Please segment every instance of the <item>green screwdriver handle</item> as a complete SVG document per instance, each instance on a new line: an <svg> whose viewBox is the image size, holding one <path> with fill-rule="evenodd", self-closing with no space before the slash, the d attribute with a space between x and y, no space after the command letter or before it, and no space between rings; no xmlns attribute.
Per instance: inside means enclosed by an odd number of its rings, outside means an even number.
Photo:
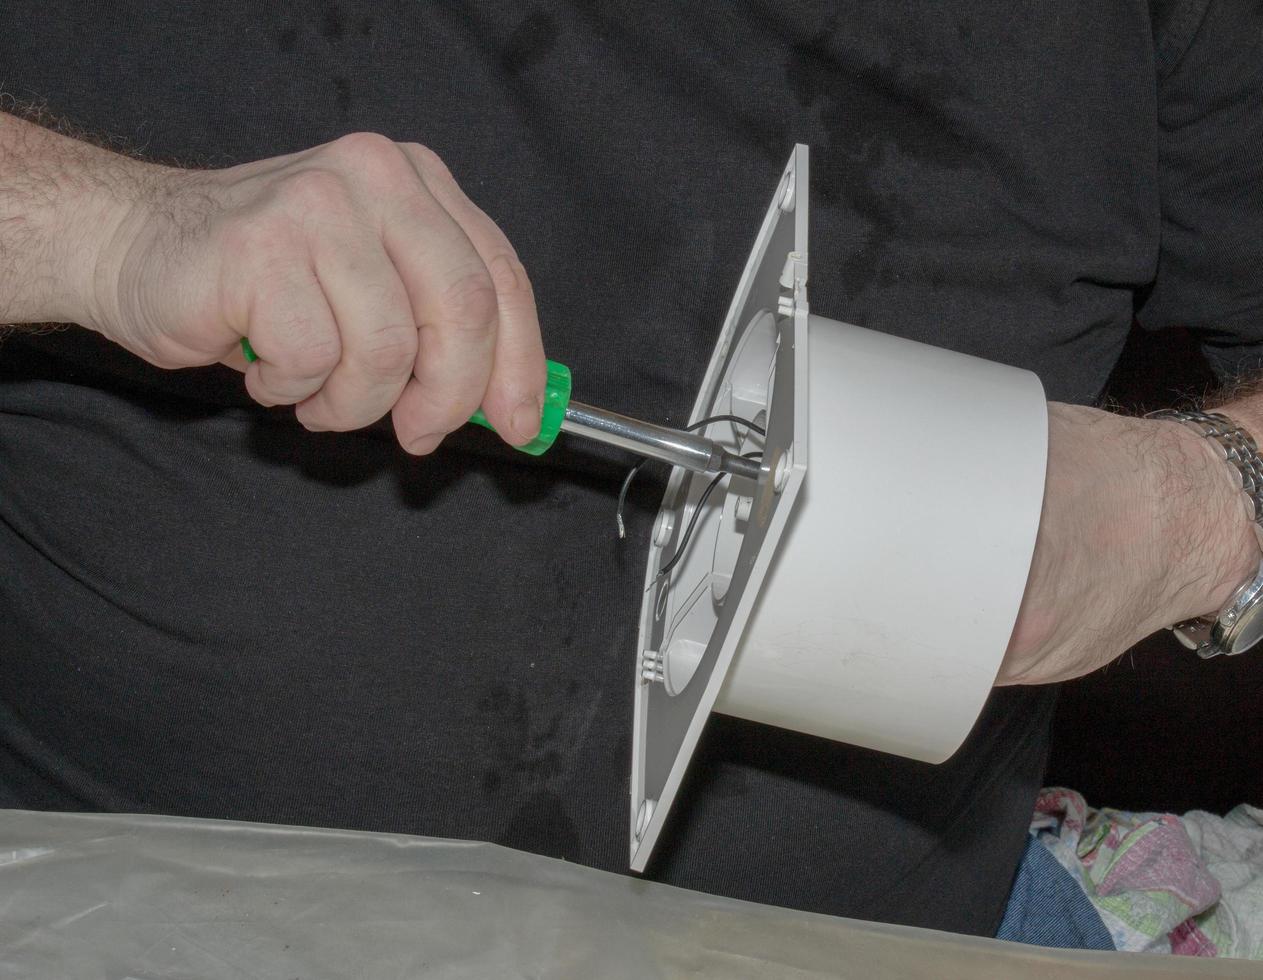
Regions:
<svg viewBox="0 0 1263 980"><path fill-rule="evenodd" d="M551 447L559 434L571 396L572 380L570 369L563 364L549 360L547 364L547 381L544 397L539 434L529 443L516 447L519 451L536 456L541 455ZM258 359L247 338L243 337L241 341L241 350L247 362L252 363ZM495 431L480 408L471 418L470 422Z"/></svg>
<svg viewBox="0 0 1263 980"><path fill-rule="evenodd" d="M547 380L544 395L539 434L530 442L516 447L519 451L535 456L541 455L552 446L560 432L571 397L572 379L570 369L563 363L547 360ZM471 418L470 422L495 431L480 408Z"/></svg>

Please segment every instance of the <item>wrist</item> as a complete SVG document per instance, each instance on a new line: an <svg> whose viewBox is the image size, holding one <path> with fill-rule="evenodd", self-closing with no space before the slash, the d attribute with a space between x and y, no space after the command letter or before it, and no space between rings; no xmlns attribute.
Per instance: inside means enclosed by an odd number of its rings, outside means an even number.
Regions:
<svg viewBox="0 0 1263 980"><path fill-rule="evenodd" d="M83 187L79 195L67 197L65 218L69 223L63 227L65 281L67 288L63 301L70 313L68 320L112 337L121 320L120 273L137 229L146 222L158 172L167 168L109 154L112 158L103 169L84 174Z"/></svg>
<svg viewBox="0 0 1263 980"><path fill-rule="evenodd" d="M1149 456L1150 483L1155 529L1159 537L1165 571L1163 582L1160 626L1219 612L1234 592L1257 571L1261 555L1248 500L1232 470L1208 439L1179 421L1150 419L1143 424L1154 427L1153 451Z"/></svg>

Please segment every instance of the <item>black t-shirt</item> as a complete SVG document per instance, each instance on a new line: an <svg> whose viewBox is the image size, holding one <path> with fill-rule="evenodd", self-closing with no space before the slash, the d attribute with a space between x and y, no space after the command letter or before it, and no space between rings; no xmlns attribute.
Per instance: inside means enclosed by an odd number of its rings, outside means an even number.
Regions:
<svg viewBox="0 0 1263 980"><path fill-rule="evenodd" d="M428 143L515 243L535 283L548 354L573 366L579 398L668 424L685 418L761 215L793 142L812 145L812 307L821 314L1036 370L1053 400L1096 400L1133 322L1200 328L1223 372L1256 357L1263 334L1263 126L1260 4L1209 0L1101 2L568 4L168 3L8 3L0 7L0 77L7 89L159 158L219 166L299 149L357 129ZM353 434L306 434L285 411L253 407L228 369L160 372L80 330L7 340L0 358L0 805L165 812L486 839L616 871L625 869L635 630L649 526L662 482L641 484L624 543L614 533L613 500L626 459L568 444L536 460L509 451L483 430L460 432L432 459L407 458L384 426ZM683 886L819 911L987 934L996 926L1020 851L1047 749L1052 689L998 690L964 748L944 766L929 766L717 716L712 719L650 876Z"/></svg>

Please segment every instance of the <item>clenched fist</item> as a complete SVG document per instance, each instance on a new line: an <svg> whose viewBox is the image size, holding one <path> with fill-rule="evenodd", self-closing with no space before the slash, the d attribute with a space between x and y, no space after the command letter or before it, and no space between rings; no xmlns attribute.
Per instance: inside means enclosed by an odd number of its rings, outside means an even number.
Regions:
<svg viewBox="0 0 1263 980"><path fill-rule="evenodd" d="M54 215L24 215L45 232L49 256L68 265L62 278L78 292L57 299L75 318L155 365L172 368L225 362L244 370L246 390L262 405L295 405L298 421L311 430L349 430L369 424L390 412L400 442L410 453L427 454L480 407L507 441L520 445L538 432L546 371L531 285L517 255L500 229L467 198L436 154L418 144L400 144L375 134L354 134L304 152L215 171L180 170L127 159L42 131L9 117L0 121L0 168L24 146L38 168L38 148L57 157ZM260 359L247 366L238 349L245 336Z"/></svg>

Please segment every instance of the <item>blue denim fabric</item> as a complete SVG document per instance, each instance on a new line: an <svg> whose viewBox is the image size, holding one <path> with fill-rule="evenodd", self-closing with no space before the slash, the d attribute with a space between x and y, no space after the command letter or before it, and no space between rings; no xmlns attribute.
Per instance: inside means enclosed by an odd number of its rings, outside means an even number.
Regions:
<svg viewBox="0 0 1263 980"><path fill-rule="evenodd" d="M996 939L1060 948L1111 950L1115 947L1098 913L1074 878L1033 835L1028 841Z"/></svg>

